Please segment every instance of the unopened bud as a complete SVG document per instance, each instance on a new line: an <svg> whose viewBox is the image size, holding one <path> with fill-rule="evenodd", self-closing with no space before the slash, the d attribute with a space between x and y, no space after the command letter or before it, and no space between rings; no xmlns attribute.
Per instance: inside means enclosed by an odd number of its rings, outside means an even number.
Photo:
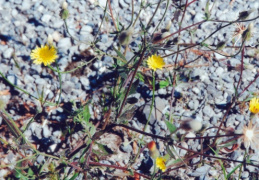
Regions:
<svg viewBox="0 0 259 180"><path fill-rule="evenodd" d="M66 10L68 6L68 4L65 0L62 5L62 9Z"/></svg>
<svg viewBox="0 0 259 180"><path fill-rule="evenodd" d="M67 19L69 15L69 11L66 9L62 9L60 13L60 15L63 20Z"/></svg>
<svg viewBox="0 0 259 180"><path fill-rule="evenodd" d="M244 20L254 11L256 10L254 9L252 9L248 11L243 11L239 13L239 16L238 20Z"/></svg>
<svg viewBox="0 0 259 180"><path fill-rule="evenodd" d="M181 128L188 131L190 130L197 131L201 130L202 126L202 123L200 121L196 120L186 120L181 124Z"/></svg>
<svg viewBox="0 0 259 180"><path fill-rule="evenodd" d="M133 27L130 27L130 28L121 32L118 38L119 39L119 43L122 45L128 45L132 39L132 34L133 36L134 31Z"/></svg>
<svg viewBox="0 0 259 180"><path fill-rule="evenodd" d="M166 25L165 28L168 32L170 29L172 24L171 20L169 20Z"/></svg>
<svg viewBox="0 0 259 180"><path fill-rule="evenodd" d="M152 142L148 143L147 147L148 147L150 155L153 159L155 159L160 156L160 154L156 146L156 145L155 141L150 141Z"/></svg>
<svg viewBox="0 0 259 180"><path fill-rule="evenodd" d="M51 46L53 43L53 38L51 34L49 34L47 40L48 44Z"/></svg>
<svg viewBox="0 0 259 180"><path fill-rule="evenodd" d="M225 47L226 43L224 41L220 41L217 45L216 49L217 47L217 50L221 50Z"/></svg>
<svg viewBox="0 0 259 180"><path fill-rule="evenodd" d="M249 27L243 32L242 37L244 41L249 41L252 35L252 31L254 26L253 23L251 23L247 26Z"/></svg>
<svg viewBox="0 0 259 180"><path fill-rule="evenodd" d="M162 39L170 35L172 33L168 32L164 32L161 36Z"/></svg>

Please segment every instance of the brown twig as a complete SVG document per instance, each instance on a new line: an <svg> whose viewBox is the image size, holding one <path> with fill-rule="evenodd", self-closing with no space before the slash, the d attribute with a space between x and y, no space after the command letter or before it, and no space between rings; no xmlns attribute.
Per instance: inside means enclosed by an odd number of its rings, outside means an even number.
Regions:
<svg viewBox="0 0 259 180"><path fill-rule="evenodd" d="M111 9L111 4L110 0L108 0L108 4L111 16L112 20L116 30L118 31L118 29L114 18L112 8Z"/></svg>
<svg viewBox="0 0 259 180"><path fill-rule="evenodd" d="M144 55L146 50L145 39L144 41L144 48L143 48L141 56L136 67L132 76L132 78L130 82L129 86L127 90L124 98L120 108L119 112L117 116L117 118L120 117L121 114L124 106L126 102L127 97L132 86L134 79L139 67L141 64L144 58Z"/></svg>

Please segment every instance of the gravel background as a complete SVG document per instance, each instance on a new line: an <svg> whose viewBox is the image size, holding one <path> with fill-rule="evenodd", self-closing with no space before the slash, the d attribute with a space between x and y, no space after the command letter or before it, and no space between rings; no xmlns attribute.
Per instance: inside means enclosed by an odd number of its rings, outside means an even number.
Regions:
<svg viewBox="0 0 259 180"><path fill-rule="evenodd" d="M71 69L79 64L90 60L94 54L89 45L98 31L106 1L102 0L90 0L86 1L78 0L67 1L70 15L67 21L69 30L73 37L81 42L71 39L65 30L64 24L59 15L63 1L53 0L0 0L0 71L6 76L9 81L37 97L43 91L47 101L57 101L59 87L58 76L49 69L43 66L33 64L30 58L31 49L46 43L47 36L51 34L58 49L58 63L62 71ZM109 91L108 85L111 84L112 74L109 69L114 62L111 56L100 56L100 58L81 70L70 74L62 74L62 107L45 109L48 114L40 114L24 133L29 140L37 145L40 150L50 153L58 153L65 149L73 149L84 134L78 130L71 138L61 139L63 133L70 114L63 109L75 110L74 104L86 102L88 98L92 98L90 109L92 113L92 118L97 121L102 119L100 101L100 95ZM203 125L210 127L218 125L226 110L226 104L230 103L235 91L233 84L237 84L240 73L230 68L240 64L240 54L232 58L226 58L218 54L204 51L205 55L195 63L200 67L190 68L184 68L180 73L182 79L175 89L175 96L176 100L173 107L173 113L177 127L181 123L179 116L188 117L201 121ZM0 91L9 90L10 94L0 96L0 99L7 103L7 109L11 116L22 125L27 123L33 114L42 109L39 102L7 84L4 80L0 77ZM153 111L147 131L161 136L167 135L167 128L164 122L166 118L165 114L169 112L172 87L156 90L155 95L156 109ZM247 10L256 9L249 17L254 17L258 15L259 2L255 0L236 0L231 5L224 0L217 0L214 5L211 16L216 19L231 21L238 18L239 12ZM118 161L122 166L127 164L134 149L129 142L126 133L124 138L120 139L114 135L109 135L101 140L117 152L116 156L103 161L102 163L113 164ZM152 92L143 82L133 96L139 99L136 107L143 107L142 119L134 116L129 125L138 129L142 129L150 110ZM110 55L117 55L111 46L119 46L115 34L109 34L115 30L110 17L102 25L99 35L98 48ZM246 48L246 55L244 59L245 67L239 93L252 81L257 73L259 63L257 57L252 57L253 51ZM131 19L131 0L112 0L113 15L127 28ZM232 127L240 131L249 119L249 114L247 106L243 109L236 105L231 111L227 119L226 127ZM182 28L203 20L206 0L199 0L188 7L182 26ZM208 165L195 169L181 169L171 173L183 179L198 177L212 177L218 173L218 169ZM207 22L199 26L193 37L192 42L200 42L218 27L218 23ZM223 40L230 42L236 26L229 26L212 36L206 43L214 45ZM131 50L125 57L130 60L141 41L138 33L141 29L137 21L132 42L129 46ZM163 2L154 19L149 32L153 32L164 12L166 3ZM146 25L155 10L155 5L143 11L139 18ZM259 78L241 96L240 100L246 99L250 92L258 92L259 86ZM254 45L258 43L258 33L259 23L257 19L254 23L254 37L245 45ZM136 164L136 169L142 165L148 166L150 159L147 148L141 156L143 160ZM171 4L160 27L164 27L172 17L175 8ZM196 151L200 150L199 140L194 140L181 145ZM249 177L251 172L258 172L257 168L249 167L247 171L243 171L241 176L244 180ZM242 160L242 150L238 150L231 154L231 160ZM181 33L180 43L190 43L190 33ZM163 79L169 76L168 70L157 71L158 79ZM8 163L15 161L15 155L9 155L0 160ZM197 58L199 56L190 50L187 61ZM135 0L135 16L140 8L140 0ZM166 64L173 64L175 56L165 58ZM171 33L177 31L178 25L174 23L170 29ZM158 142L161 153L166 152L162 142ZM231 171L237 164L230 162L227 171ZM204 135L215 135L215 129L210 129ZM36 162L41 163L45 160L43 156L39 156ZM0 170L0 178L5 174L7 170ZM198 162L199 158L193 158L192 163ZM231 49L227 52L232 55L235 50ZM181 156L185 155L186 151L179 151ZM252 158L258 159L258 154L254 154ZM183 59L185 54L181 54L179 59ZM102 174L103 178L109 178L106 174ZM148 143L152 138L146 137ZM4 123L0 117L0 124ZM177 49L173 46L172 51ZM112 141L117 143L108 144ZM166 49L165 53L170 53ZM191 136L195 136L192 132Z"/></svg>

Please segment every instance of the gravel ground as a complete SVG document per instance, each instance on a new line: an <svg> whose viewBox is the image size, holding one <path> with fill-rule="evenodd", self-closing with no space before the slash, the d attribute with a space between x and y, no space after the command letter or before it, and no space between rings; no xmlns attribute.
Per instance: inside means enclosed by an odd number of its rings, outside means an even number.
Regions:
<svg viewBox="0 0 259 180"><path fill-rule="evenodd" d="M102 0L68 0L68 8L70 15L67 21L68 28L72 36L80 41L72 40L65 29L64 22L59 16L62 0L0 0L0 72L12 83L37 97L43 92L47 101L54 102L58 99L59 89L58 75L46 67L33 64L30 58L31 49L46 43L49 34L53 35L54 43L58 50L58 63L62 71L69 70L77 66L82 62L86 62L96 55L89 47L89 43L93 41L100 25L106 1ZM111 69L113 64L112 56L117 55L112 46L118 47L118 41L112 33L115 29L110 17L103 24L98 35L98 48L111 56L97 56L98 58L80 70L69 74L62 74L62 82L61 107L55 108L42 107L38 100L33 99L28 95L10 86L4 79L0 77L0 92L9 92L0 96L1 101L5 102L7 111L20 126L26 125L36 112L44 112L37 115L24 133L25 137L41 151L56 155L67 149L74 149L84 136L79 127L73 127L75 132L70 139L62 137L67 125L71 122L70 115L65 109L75 111L78 104L84 104L91 97L90 110L95 123L102 120L101 97L102 93L107 93L113 78ZM236 85L240 76L240 72L230 68L240 64L241 54L230 58L208 51L203 51L203 57L196 61L196 67L185 68L180 71L181 78L175 89L175 100L172 110L176 124L179 128L182 119L192 118L199 121L206 127L218 126L225 112L235 93L234 83ZM170 101L173 87L167 87L155 91L155 108L152 113L147 132L162 136L168 135L167 127L164 120L168 117L164 115L170 111ZM259 1L255 0L237 0L230 4L224 0L217 0L214 4L211 16L217 19L230 21L238 19L239 12L254 9L249 18L258 16ZM99 143L105 144L117 153L100 162L106 164L113 164L117 162L122 166L127 164L135 150L133 143L129 143L130 139L127 133L123 132L123 139L115 134L107 134L102 137ZM139 130L143 129L150 110L152 92L143 82L135 94L131 95L139 100L134 106L141 115L133 117L129 125ZM220 173L220 166L206 164L196 169L190 168L179 169L171 174L182 179L200 178L209 179ZM251 55L253 51L247 48L244 60L245 67L242 76L240 92L254 79L258 70L258 59ZM225 126L240 130L249 120L248 108L235 105L229 114ZM112 0L113 15L127 28L131 19L131 0ZM181 27L185 27L203 20L206 0L199 0L189 6ZM191 42L200 42L218 27L219 23L206 22L198 27ZM213 35L206 43L215 45L224 40L230 41L236 26L230 26ZM130 59L141 42L141 37L137 34L140 30L139 20L136 25L132 41L128 47L132 50L127 52L126 59ZM150 167L150 158L146 148L140 157L140 161L133 167L137 169L143 166L147 173ZM151 24L150 32L154 31L164 12L166 4L163 2L157 12ZM150 6L139 15L142 23L147 24L155 10L155 6ZM9 150L8 152L1 152L0 160L7 164L16 161L16 156ZM245 100L251 92L258 92L259 86L259 78L242 95L239 100ZM196 151L201 149L199 140L190 140L180 145ZM254 22L254 36L246 45L254 45L258 43L258 33L259 23L257 18ZM171 4L160 27L165 27L167 23L172 17L175 8ZM249 167L240 174L243 179L249 179L252 173L258 172L258 168ZM236 150L229 157L234 160L242 160L244 151ZM163 79L170 76L167 70L158 70L157 79ZM179 42L184 43L190 42L190 33L182 33ZM198 58L198 51L189 51L188 61ZM174 64L174 56L170 56L164 59L167 65ZM47 159L43 156L38 156L36 163L42 164ZM0 178L4 176L12 167L0 170ZM215 135L216 129L211 128L203 135ZM158 141L161 154L165 153L165 147L162 142ZM230 163L226 170L230 172L238 163ZM140 0L134 0L136 13L140 7ZM170 29L171 33L177 31L178 26L174 23ZM105 179L112 177L102 172L100 176ZM181 157L188 152L177 149ZM258 154L254 153L251 158L258 159ZM193 158L192 163L198 162L200 158ZM146 142L152 141L151 137L145 137ZM183 59L186 54L182 53L178 58ZM235 51L231 49L227 52L232 55ZM0 125L5 124L0 116ZM171 48L172 51L178 50L176 46ZM194 132L190 133L190 137L195 136ZM4 138L4 131L2 127L1 132ZM166 49L164 53L171 53Z"/></svg>

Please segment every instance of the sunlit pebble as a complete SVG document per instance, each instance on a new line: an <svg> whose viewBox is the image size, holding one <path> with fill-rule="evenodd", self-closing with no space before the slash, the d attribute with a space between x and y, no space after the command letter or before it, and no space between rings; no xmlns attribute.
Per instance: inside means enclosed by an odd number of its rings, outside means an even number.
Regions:
<svg viewBox="0 0 259 180"><path fill-rule="evenodd" d="M0 172L0 178L4 177L8 174L9 170L5 169L1 169Z"/></svg>
<svg viewBox="0 0 259 180"><path fill-rule="evenodd" d="M48 151L49 152L54 152L56 148L57 144L53 144L49 146Z"/></svg>
<svg viewBox="0 0 259 180"><path fill-rule="evenodd" d="M185 137L188 138L195 138L197 136L192 132L188 132Z"/></svg>
<svg viewBox="0 0 259 180"><path fill-rule="evenodd" d="M106 67L104 66L100 68L99 71L101 73L105 72L106 71Z"/></svg>

